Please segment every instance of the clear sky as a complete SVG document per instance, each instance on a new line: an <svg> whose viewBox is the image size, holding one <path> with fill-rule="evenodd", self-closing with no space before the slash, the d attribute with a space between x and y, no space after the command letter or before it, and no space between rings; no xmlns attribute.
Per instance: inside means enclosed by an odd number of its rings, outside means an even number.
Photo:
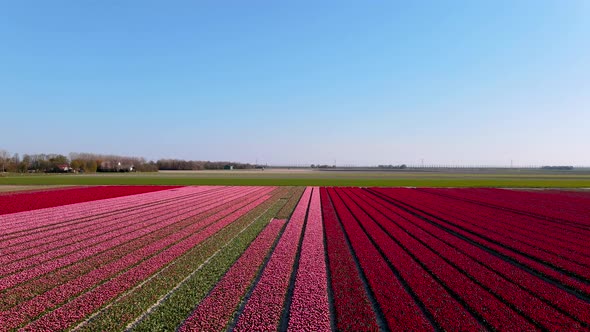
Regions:
<svg viewBox="0 0 590 332"><path fill-rule="evenodd" d="M363 164L431 163L488 164L590 164L590 2L586 0L376 1L33 1L0 1L0 149L22 153L93 152L143 156L149 159L168 158L299 164L320 163Z"/></svg>

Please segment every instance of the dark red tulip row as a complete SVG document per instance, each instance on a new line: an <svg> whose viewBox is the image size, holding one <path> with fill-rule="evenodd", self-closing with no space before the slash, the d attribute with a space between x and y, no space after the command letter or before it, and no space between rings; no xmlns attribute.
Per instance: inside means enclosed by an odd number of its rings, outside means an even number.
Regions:
<svg viewBox="0 0 590 332"><path fill-rule="evenodd" d="M283 310L291 276L309 204L312 188L308 187L303 194L279 241L248 300L235 326L235 331L273 331L277 330Z"/></svg>
<svg viewBox="0 0 590 332"><path fill-rule="evenodd" d="M332 291L336 330L343 331L379 331L377 320L375 313L371 307L371 303L363 287L363 283L357 271L353 257L350 252L342 229L337 219L334 209L327 192L327 188L321 188L321 200L323 219L325 228L326 246L331 276L330 284Z"/></svg>
<svg viewBox="0 0 590 332"><path fill-rule="evenodd" d="M270 195L265 195L246 206L237 210L206 228L202 231L191 235L182 241L171 246L154 256L144 261L127 271L89 291L24 327L24 330L33 331L42 329L61 330L82 319L119 295L134 285L139 283L206 239L268 199Z"/></svg>
<svg viewBox="0 0 590 332"><path fill-rule="evenodd" d="M590 294L590 284L577 278L573 277L546 261L534 256L540 256L526 249L529 249L517 242L508 243L497 236L483 232L478 232L478 229L470 226L467 222L461 220L465 217L465 215L458 217L453 214L441 212L436 205L420 196L415 195L415 190L407 189L391 189L387 190L379 189L373 189L373 190L391 198L404 202L410 206L417 207L422 211L426 207L430 207L431 214L443 219L434 218L436 222L442 226L446 227L450 230L500 254L505 255L523 265L564 285L580 291L585 294ZM561 261L558 265L566 265L569 269L564 269L570 271L574 270L585 275L590 274L590 269L585 269L575 264L567 264L568 262ZM427 218L428 214L420 211L417 208L414 212ZM477 209L473 209L470 214L477 215ZM529 226L534 228L534 224Z"/></svg>
<svg viewBox="0 0 590 332"><path fill-rule="evenodd" d="M220 331L225 329L228 325L241 301L244 297L262 264L285 223L285 220L273 219L250 245L204 300L200 303L190 316L179 329L179 331Z"/></svg>
<svg viewBox="0 0 590 332"><path fill-rule="evenodd" d="M175 186L101 186L97 187L67 188L57 190L30 192L23 192L0 196L0 215L5 214L31 210L84 202L96 200L123 196L175 188Z"/></svg>
<svg viewBox="0 0 590 332"><path fill-rule="evenodd" d="M329 331L331 327L329 302L327 289L328 285L325 257L324 236L321 210L320 189L314 186L309 207L307 220L300 254L300 258L289 314L288 331Z"/></svg>
<svg viewBox="0 0 590 332"><path fill-rule="evenodd" d="M473 310L495 326L509 326L511 325L496 319L504 315L506 320L513 324L515 329L524 328L533 329L537 328L516 315L521 314L533 321L539 326L552 330L565 328L569 330L582 328L581 324L566 314L560 313L558 309L525 290L518 284L509 282L491 269L443 242L438 236L433 236L416 226L424 222L408 213L395 207L385 204L379 204L379 199L373 200L360 189L355 198L379 225L390 235L394 236L410 252L417 253L424 247L435 253L451 265L450 269L454 268L462 272L496 298L492 303L497 303L492 309L486 309L476 306L472 306ZM518 309L511 311L506 309L504 303ZM563 292L562 299L571 298L567 293ZM459 297L463 297L460 291L456 290ZM469 298L464 298L465 302L469 304ZM418 258L425 255L414 254ZM497 309L504 307L499 313ZM463 289L467 285L461 285ZM487 316L491 314L493 319Z"/></svg>
<svg viewBox="0 0 590 332"><path fill-rule="evenodd" d="M347 205L340 196L339 189L329 188L328 193L335 208L338 217L349 239L355 254L366 277L368 285L372 290L375 298L383 313L386 323L391 330L433 330L433 327L418 305L407 291L402 283L394 274L384 258L365 233L349 210Z"/></svg>
<svg viewBox="0 0 590 332"><path fill-rule="evenodd" d="M475 231L494 238L499 242L508 245L517 245L530 254L543 258L557 265L577 267L577 272L582 273L590 269L590 254L584 250L590 238L590 232L584 232L578 229L565 229L565 226L559 227L555 224L549 226L543 225L547 221L515 214L510 212L472 204L434 195L413 191L411 195L417 195L416 200L425 200L432 203L432 211L439 211L448 215L453 216L453 220L462 221Z"/></svg>
<svg viewBox="0 0 590 332"><path fill-rule="evenodd" d="M460 190L456 189L426 189L430 192L452 196L457 198L491 205L499 208L512 210L527 213L545 220L551 220L559 224L586 226L590 226L590 221L586 217L590 211L590 192L584 192L561 191L549 190L523 191L485 188L479 189Z"/></svg>
<svg viewBox="0 0 590 332"><path fill-rule="evenodd" d="M363 227L368 235L382 251L384 255L396 269L422 304L432 315L436 323L444 330L480 331L484 328L473 315L467 314L465 309L460 302L447 292L439 281L446 276L435 273L438 266L430 266L425 263L426 269L422 266L411 255L415 257L421 256L432 262L434 257L418 243L407 243L403 231L391 228L392 225L385 216L347 189L338 190L346 204ZM456 285L470 280L463 280L457 277L456 280L448 281L444 284L450 287L450 283ZM473 287L472 291L476 294L481 293L480 289ZM437 264L443 269L449 269L441 262ZM492 309L490 315L499 315ZM407 246L411 246L413 250L407 250ZM378 226L386 226L385 230Z"/></svg>

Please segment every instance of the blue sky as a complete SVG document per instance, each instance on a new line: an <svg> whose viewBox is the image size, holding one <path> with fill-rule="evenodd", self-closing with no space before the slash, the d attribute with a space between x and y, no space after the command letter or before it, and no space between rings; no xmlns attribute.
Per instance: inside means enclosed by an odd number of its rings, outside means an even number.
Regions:
<svg viewBox="0 0 590 332"><path fill-rule="evenodd" d="M427 163L498 164L590 164L590 2L584 0L550 1L253 1L112 1L0 1L0 83L1 149L19 153L72 152L112 153L157 158L176 158L298 164L320 163L367 164Z"/></svg>

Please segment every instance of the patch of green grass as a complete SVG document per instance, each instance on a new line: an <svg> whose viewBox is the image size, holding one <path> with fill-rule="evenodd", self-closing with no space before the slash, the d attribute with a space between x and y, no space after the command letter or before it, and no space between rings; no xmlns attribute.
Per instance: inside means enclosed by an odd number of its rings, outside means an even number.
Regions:
<svg viewBox="0 0 590 332"><path fill-rule="evenodd" d="M415 172L393 172L389 173L379 172L325 172L269 173L237 172L233 173L156 173L80 175L11 175L0 178L0 185L196 185L287 186L381 186L438 187L499 187L522 188L590 188L590 174L570 174L550 173L546 174L512 173L480 173L432 172L419 173Z"/></svg>

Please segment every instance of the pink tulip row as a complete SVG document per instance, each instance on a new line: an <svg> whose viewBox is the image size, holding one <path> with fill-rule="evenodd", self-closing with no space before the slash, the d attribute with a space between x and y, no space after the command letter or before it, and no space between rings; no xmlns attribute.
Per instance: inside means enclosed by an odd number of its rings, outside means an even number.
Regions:
<svg viewBox="0 0 590 332"><path fill-rule="evenodd" d="M47 208L69 204L73 204L100 199L105 199L142 193L151 192L174 188L176 186L98 186L94 187L75 187L41 191L8 193L0 196L0 215Z"/></svg>
<svg viewBox="0 0 590 332"><path fill-rule="evenodd" d="M86 248L68 255L60 257L56 259L45 262L41 265L34 265L31 269L23 270L0 279L0 290L7 289L25 281L31 279L81 260L85 259L116 246L122 245L133 239L150 233L162 227L192 216L192 213L186 213L178 215L173 218L159 216L154 212L156 220L154 224L137 230L124 236L117 237L95 246ZM250 197L247 199L253 199L256 197ZM265 194L263 192L259 194ZM223 204L221 201L219 204Z"/></svg>
<svg viewBox="0 0 590 332"><path fill-rule="evenodd" d="M325 260L324 239L319 188L315 187L312 194L308 214L307 222L302 244L299 264L289 314L288 331L331 331L330 312L328 294L327 270Z"/></svg>
<svg viewBox="0 0 590 332"><path fill-rule="evenodd" d="M164 216L185 213L198 213L197 208L201 208L211 201L218 203L220 200L219 196L210 199L200 196L180 199L166 206L158 205L147 208L140 208L133 210L128 210L124 213L112 215L104 218L100 218L81 229L76 227L67 228L67 233L60 229L52 235L46 233L42 236L35 234L31 235L28 243L28 250L21 245L16 245L7 249L4 257L0 257L0 265L25 258L34 259L30 256L43 254L46 260L56 257L84 248L97 244L117 236L122 236L137 229L154 223L154 215ZM46 244L34 246L36 242L45 240ZM194 199L199 199L199 204L195 204ZM52 241L56 237L58 238Z"/></svg>
<svg viewBox="0 0 590 332"><path fill-rule="evenodd" d="M198 233L192 235L184 241L171 246L158 254L148 259L131 269L71 301L24 327L25 331L34 331L42 329L59 330L64 329L83 318L135 285L167 265L186 252L220 230L268 199L270 195L266 195L244 207L237 210Z"/></svg>
<svg viewBox="0 0 590 332"><path fill-rule="evenodd" d="M235 327L235 331L266 331L277 330L283 309L296 256L310 198L312 189L308 187L303 194L277 245L268 262L243 311L239 317Z"/></svg>
<svg viewBox="0 0 590 332"><path fill-rule="evenodd" d="M590 296L590 286L589 284L562 272L562 270L554 268L550 264L535 256L524 247L520 246L511 247L501 241L498 241L497 237L484 233L479 233L464 222L452 219L455 217L447 213L435 212L435 215L443 219L436 219L441 225L481 245L508 257L548 278L586 294L586 296ZM411 206L418 206L430 203L422 199L417 199L409 189L404 190L396 189L386 190L378 189L374 189L375 192L383 194L387 197L401 200ZM582 269L583 274L589 274L590 269ZM478 210L473 210L471 213L476 215ZM417 211L418 215L424 212ZM572 268L573 264L567 266Z"/></svg>
<svg viewBox="0 0 590 332"><path fill-rule="evenodd" d="M325 228L326 245L326 249L328 257L331 276L331 286L333 297L333 301L336 330L341 331L380 331L377 322L376 315L371 307L371 303L363 287L363 283L357 271L354 260L350 252L342 229L339 224L337 217L326 188L320 188L323 220Z"/></svg>
<svg viewBox="0 0 590 332"><path fill-rule="evenodd" d="M39 315L53 306L58 305L88 289L110 278L117 278L117 274L125 270L138 264L144 264L146 259L152 259L167 252L168 248L179 247L188 241L198 239L198 242L190 242L194 245L196 245L208 237L202 234L210 234L212 227L216 226L213 224L204 229L201 224L195 223L181 231L159 241L150 244L140 250L130 253L122 258L61 285L49 291L0 314L0 322L7 326L17 326ZM219 218L217 215L209 219ZM247 205L244 210L248 209Z"/></svg>
<svg viewBox="0 0 590 332"><path fill-rule="evenodd" d="M193 193L208 191L213 189L197 187L184 187L180 188L164 190L148 193L130 195L121 197L96 200L81 203L65 205L36 210L26 211L4 215L0 215L2 234L9 234L18 231L29 231L32 229L50 226L56 222L61 222L72 219L97 215L115 210L124 209L130 205L148 204L152 202L157 202L167 198L170 199ZM68 209L72 206L76 206L76 210ZM38 218L38 221L32 218Z"/></svg>
<svg viewBox="0 0 590 332"><path fill-rule="evenodd" d="M203 200L210 197L215 198L219 198L219 192L213 193L209 192L205 193L198 192L187 195L179 195L172 197L162 197L162 199L145 204L144 200L130 201L126 202L125 208L101 213L87 212L83 209L78 209L78 205L71 205L67 207L60 207L65 212L79 212L78 217L71 219L64 218L62 224L49 227L39 228L34 228L15 235L5 243L5 250L9 251L21 251L24 247L50 243L54 241L58 241L65 238L69 238L69 231L76 231L76 233L86 233L93 230L105 228L109 225L107 220L111 220L114 218L133 218L144 211L163 209L186 201ZM44 220L42 215L30 217L33 219ZM99 224L95 221L101 221Z"/></svg>
<svg viewBox="0 0 590 332"><path fill-rule="evenodd" d="M112 248L98 255L69 266L63 269L24 284L5 293L6 300L5 305L12 303L11 307L31 297L31 292L46 290L82 275L86 272L90 272L96 274L106 270L116 273L156 253L160 250L179 241L185 237L199 231L206 225L229 214L242 205L252 202L258 196L253 196L221 205L210 210L209 215L188 218L161 228L145 237L135 239L122 246ZM86 281L87 286L91 286L94 282ZM2 306L4 311L7 306ZM110 268L115 265L118 268ZM112 274L108 274L105 278L107 278Z"/></svg>
<svg viewBox="0 0 590 332"><path fill-rule="evenodd" d="M248 248L218 283L206 298L199 304L195 310L178 330L182 332L191 331L221 331L227 327L242 299L245 295L264 260L271 248L280 231L285 224L285 220L273 219L251 244Z"/></svg>

